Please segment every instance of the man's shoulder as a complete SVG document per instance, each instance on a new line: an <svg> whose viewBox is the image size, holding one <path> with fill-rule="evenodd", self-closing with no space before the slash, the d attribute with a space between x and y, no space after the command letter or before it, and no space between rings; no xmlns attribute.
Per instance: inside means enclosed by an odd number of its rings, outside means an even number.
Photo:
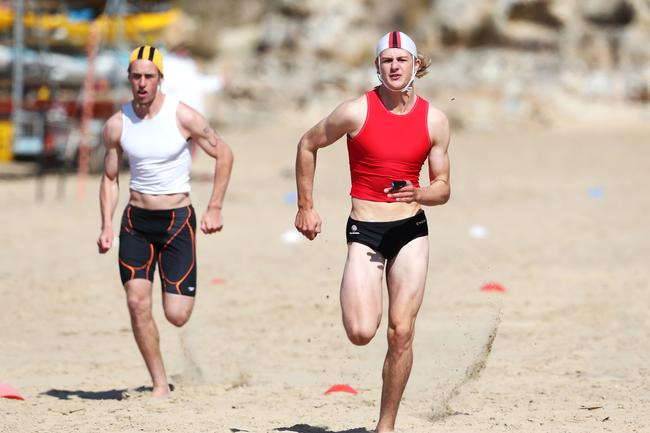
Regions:
<svg viewBox="0 0 650 433"><path fill-rule="evenodd" d="M179 121L183 123L186 122L190 122L198 118L203 117L199 112L187 104L180 100L177 99L173 101L177 102L176 103L176 115Z"/></svg>
<svg viewBox="0 0 650 433"><path fill-rule="evenodd" d="M177 125L182 136L185 137L193 136L196 137L195 133L201 135L206 133L205 131L212 130L209 126L207 118L195 109L183 102L179 100L176 106L176 117Z"/></svg>
<svg viewBox="0 0 650 433"><path fill-rule="evenodd" d="M119 141L122 131L123 125L122 112L121 110L112 114L106 121L104 125L104 136L111 141Z"/></svg>
<svg viewBox="0 0 650 433"><path fill-rule="evenodd" d="M110 128L121 127L123 121L122 120L122 110L120 110L115 112L106 120L105 124L105 128Z"/></svg>
<svg viewBox="0 0 650 433"><path fill-rule="evenodd" d="M366 103L365 96L355 98L341 102L332 113L328 117L328 123L339 125L346 133L350 133L360 127L364 120L366 115Z"/></svg>
<svg viewBox="0 0 650 433"><path fill-rule="evenodd" d="M448 146L449 142L450 126L448 118L443 111L429 103L428 108L427 120L430 136L433 142L441 145Z"/></svg>
<svg viewBox="0 0 650 433"><path fill-rule="evenodd" d="M367 105L367 97L365 93L361 95L347 101L350 105L357 109L362 108L366 109L365 108Z"/></svg>
<svg viewBox="0 0 650 433"><path fill-rule="evenodd" d="M438 108L428 101L425 100L428 105L428 118L430 122L441 124L448 124L448 119L446 115L442 110Z"/></svg>
<svg viewBox="0 0 650 433"><path fill-rule="evenodd" d="M355 98L346 100L339 104L339 106L334 110L339 114L346 117L352 117L365 116L366 111L367 107L367 102L365 94L364 94Z"/></svg>

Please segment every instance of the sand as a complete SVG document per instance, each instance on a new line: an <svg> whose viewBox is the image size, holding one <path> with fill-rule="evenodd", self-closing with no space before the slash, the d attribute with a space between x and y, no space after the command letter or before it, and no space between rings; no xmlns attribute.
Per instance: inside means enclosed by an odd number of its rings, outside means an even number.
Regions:
<svg viewBox="0 0 650 433"><path fill-rule="evenodd" d="M149 377L131 335L124 295L119 282L116 250L100 257L94 244L99 233L96 175L88 178L86 199L76 197L77 179L66 178L63 197L57 197L58 177L45 178L43 201L36 201L36 179L0 180L0 239L0 383L10 383L25 397L24 401L0 399L0 432L254 432L347 433L372 431L377 419L385 341L386 318L374 340L364 348L349 344L340 322L338 290L345 253L344 226L349 208L347 158L343 141L319 153L315 192L316 206L324 221L322 233L315 241L289 242L295 214L293 168L296 141L316 117L309 113L247 131L222 131L236 153L235 168L224 211L224 232L198 238L198 292L195 312L189 324L179 330L163 320L158 281L154 289L155 309L167 371L176 388L169 399L153 399L148 395ZM445 207L429 208L431 256L426 295L417 324L414 367L396 423L402 432L650 432L648 259L650 251L647 217L650 213L649 122L599 121L548 130L539 127L487 132L455 131L452 143L452 199ZM211 161L199 155L193 169L193 202L201 214L209 196ZM128 174L124 172L115 228L127 199ZM323 393L333 384L349 384L359 394ZM505 286L504 294L479 290L488 281ZM470 237L471 226L483 226L485 238Z"/></svg>

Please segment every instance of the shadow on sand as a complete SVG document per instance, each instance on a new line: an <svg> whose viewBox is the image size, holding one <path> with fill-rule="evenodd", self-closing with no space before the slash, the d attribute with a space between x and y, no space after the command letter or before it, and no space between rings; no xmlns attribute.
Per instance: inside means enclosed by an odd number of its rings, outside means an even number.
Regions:
<svg viewBox="0 0 650 433"><path fill-rule="evenodd" d="M72 390L67 390L51 389L41 394L57 398L63 400L68 400L72 397L77 397L82 399L97 400L123 400L127 391L125 388L120 390L116 389L105 391L94 391Z"/></svg>
<svg viewBox="0 0 650 433"><path fill-rule="evenodd" d="M290 427L283 427L274 429L273 431L284 432L309 433L373 433L373 432L364 428L356 428L347 430L335 431L330 430L326 427L312 426L305 424L297 424Z"/></svg>
<svg viewBox="0 0 650 433"><path fill-rule="evenodd" d="M57 389L51 389L40 394L57 398L63 400L68 400L72 397L76 397L89 400L115 400L119 401L130 397L132 393L149 393L152 391L152 387L143 386L133 389L115 389L104 391L63 390ZM174 386L170 384L171 391L174 391Z"/></svg>

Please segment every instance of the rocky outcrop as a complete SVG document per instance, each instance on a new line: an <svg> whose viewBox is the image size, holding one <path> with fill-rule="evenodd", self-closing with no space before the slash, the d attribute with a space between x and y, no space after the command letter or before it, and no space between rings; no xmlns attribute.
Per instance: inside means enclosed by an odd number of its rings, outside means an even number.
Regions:
<svg viewBox="0 0 650 433"><path fill-rule="evenodd" d="M413 35L421 51L433 58L432 73L417 85L434 96L472 92L499 105L515 117L544 117L544 98L569 96L587 101L594 99L647 104L650 84L650 2L643 0L408 0L402 2L371 0L352 2L341 0L274 0L267 2L241 0L238 4L246 10L257 11L237 20L237 26L222 26L211 31L211 39L219 54L209 66L231 77L226 90L220 97L239 107L256 107L262 110L272 107L299 108L325 101L329 105L358 93L376 83L372 63L376 39L387 31L399 28Z"/></svg>
<svg viewBox="0 0 650 433"><path fill-rule="evenodd" d="M583 0L581 6L583 17L594 24L601 25L618 27L627 26L634 20L635 14L635 9L628 1L622 0Z"/></svg>

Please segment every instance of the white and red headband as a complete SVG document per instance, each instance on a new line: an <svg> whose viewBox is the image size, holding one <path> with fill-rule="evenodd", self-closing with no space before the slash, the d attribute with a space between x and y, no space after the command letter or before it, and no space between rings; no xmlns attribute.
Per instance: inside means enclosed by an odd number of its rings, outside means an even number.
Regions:
<svg viewBox="0 0 650 433"><path fill-rule="evenodd" d="M402 32L394 31L386 34L378 41L376 48L376 58L385 50L391 48L400 48L405 50L417 58L417 50L416 45L412 39L409 36Z"/></svg>

